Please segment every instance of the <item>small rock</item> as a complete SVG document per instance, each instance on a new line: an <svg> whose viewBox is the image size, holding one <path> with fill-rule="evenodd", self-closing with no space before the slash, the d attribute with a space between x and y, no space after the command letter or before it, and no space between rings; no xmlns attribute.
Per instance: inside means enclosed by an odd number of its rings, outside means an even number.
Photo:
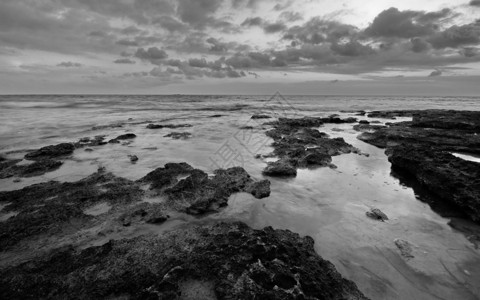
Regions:
<svg viewBox="0 0 480 300"><path fill-rule="evenodd" d="M251 130L255 128L252 126L243 126L238 129L247 130Z"/></svg>
<svg viewBox="0 0 480 300"><path fill-rule="evenodd" d="M215 114L217 115L212 115L208 117L210 118L216 118L223 117L223 115L219 114Z"/></svg>
<svg viewBox="0 0 480 300"><path fill-rule="evenodd" d="M20 178L16 178L12 181L15 183L21 182L21 179Z"/></svg>
<svg viewBox="0 0 480 300"><path fill-rule="evenodd" d="M388 220L388 217L380 210L376 208L372 208L370 211L366 212L366 215L371 218L375 220L378 220L383 222L386 220Z"/></svg>
<svg viewBox="0 0 480 300"><path fill-rule="evenodd" d="M84 151L88 152L92 152L94 150L90 148L86 148Z"/></svg>
<svg viewBox="0 0 480 300"><path fill-rule="evenodd" d="M132 133L128 133L119 136L114 139L109 140L108 144L109 143L120 143L121 140L124 140L136 138L136 135Z"/></svg>
<svg viewBox="0 0 480 300"><path fill-rule="evenodd" d="M357 123L361 124L365 124L366 125L370 124L370 122L366 120L361 120Z"/></svg>
<svg viewBox="0 0 480 300"><path fill-rule="evenodd" d="M138 157L135 155L128 155L128 157L129 157L131 162L133 163L137 161L138 161Z"/></svg>
<svg viewBox="0 0 480 300"><path fill-rule="evenodd" d="M412 244L407 241L400 239L395 239L394 242L397 247L400 251L402 256L408 259L413 258L415 257L412 254Z"/></svg>
<svg viewBox="0 0 480 300"><path fill-rule="evenodd" d="M250 118L253 119L264 119L271 118L271 116L263 114L255 114Z"/></svg>
<svg viewBox="0 0 480 300"><path fill-rule="evenodd" d="M246 187L246 192L251 193L255 198L259 199L267 197L270 195L270 181L268 180L264 180L256 182L255 182Z"/></svg>
<svg viewBox="0 0 480 300"><path fill-rule="evenodd" d="M186 139L190 137L191 137L192 134L187 132L173 132L164 136L165 137L170 137L174 139Z"/></svg>

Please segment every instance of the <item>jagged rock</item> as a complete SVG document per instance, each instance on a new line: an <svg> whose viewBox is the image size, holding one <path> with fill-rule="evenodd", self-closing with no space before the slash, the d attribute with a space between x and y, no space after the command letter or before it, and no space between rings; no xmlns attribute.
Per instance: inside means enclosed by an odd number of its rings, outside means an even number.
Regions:
<svg viewBox="0 0 480 300"><path fill-rule="evenodd" d="M191 133L187 132L172 132L168 134L163 137L171 137L173 139L187 139L191 137L192 135Z"/></svg>
<svg viewBox="0 0 480 300"><path fill-rule="evenodd" d="M297 172L296 168L286 160L279 160L275 162L269 162L263 172L264 175L273 176L296 176Z"/></svg>
<svg viewBox="0 0 480 300"><path fill-rule="evenodd" d="M108 143L120 143L120 141L125 140L136 138L136 135L132 133L128 133L119 136L114 139L109 140Z"/></svg>
<svg viewBox="0 0 480 300"><path fill-rule="evenodd" d="M387 215L386 215L380 210L376 208L372 208L370 211L366 212L366 215L371 218L375 220L378 220L383 222L388 219Z"/></svg>
<svg viewBox="0 0 480 300"><path fill-rule="evenodd" d="M245 190L247 193L251 193L254 197L259 199L267 197L270 195L270 181L268 180L263 180L259 181L248 184Z"/></svg>
<svg viewBox="0 0 480 300"><path fill-rule="evenodd" d="M397 123L384 127L378 128L373 132L365 132L358 136L360 140L385 149L392 166L392 170L404 179L412 182L414 188L422 194L426 191L434 197L427 197L429 202L434 208L444 204L451 205L448 209L462 212L475 222L480 222L480 172L479 163L463 160L454 156L449 152L462 152L475 154L480 154L480 112L437 110L427 110L423 111L388 111L380 114L392 117L397 116L412 116L412 121Z"/></svg>
<svg viewBox="0 0 480 300"><path fill-rule="evenodd" d="M193 127L192 126L191 124L148 124L146 128L149 129L161 129L165 128L172 129L189 127Z"/></svg>
<svg viewBox="0 0 480 300"><path fill-rule="evenodd" d="M400 239L395 239L394 242L398 249L399 249L402 256L408 259L414 258L414 256L412 254L412 244L407 241Z"/></svg>
<svg viewBox="0 0 480 300"><path fill-rule="evenodd" d="M169 232L161 236L149 235L127 240L113 240L101 246L89 248L79 252L73 249L62 250L18 266L0 271L0 297L7 299L49 298L64 299L78 298L83 299L116 298L121 297L135 299L174 299L190 294L194 291L220 299L348 299L352 300L367 299L352 282L343 278L331 263L323 259L315 253L313 238L302 237L287 230L275 230L270 227L260 230L254 230L242 223L215 223L202 226L191 226Z"/></svg>
<svg viewBox="0 0 480 300"><path fill-rule="evenodd" d="M468 161L458 158L447 152L436 150L429 148L401 145L392 148L388 150L389 160L392 164L392 169L398 171L419 183L431 193L435 195L430 201L443 201L452 204L463 212L472 220L476 222L480 222L480 163Z"/></svg>
<svg viewBox="0 0 480 300"><path fill-rule="evenodd" d="M61 144L46 146L34 151L30 152L25 155L25 159L32 160L37 160L55 158L72 154L74 152L75 148L74 144L70 143L61 143Z"/></svg>
<svg viewBox="0 0 480 300"><path fill-rule="evenodd" d="M141 203L130 209L126 212L122 214L119 218L120 223L124 226L130 226L134 223L139 223L141 222L153 224L160 224L166 221L170 216L166 214L166 208L164 204L159 204Z"/></svg>
<svg viewBox="0 0 480 300"><path fill-rule="evenodd" d="M98 135L93 138L87 137L86 137L79 139L79 141L75 143L75 147L78 148L85 147L90 147L99 146L107 144L107 143L105 140L105 135ZM88 148L84 150L88 151L87 150Z"/></svg>
<svg viewBox="0 0 480 300"><path fill-rule="evenodd" d="M102 202L106 202L112 205L126 204L140 201L143 192L138 185L131 181L117 177L110 173L99 171L86 178L76 182L68 182L62 183L53 181L32 185L19 190L0 192L0 202L9 204L2 211L7 212L19 212L16 216L9 219L0 225L0 249L5 249L24 239L41 234L54 234L59 232L69 225L72 220L76 220L77 226L86 222L93 217L84 214L82 210Z"/></svg>
<svg viewBox="0 0 480 300"><path fill-rule="evenodd" d="M39 176L44 174L55 170L62 166L63 162L55 160L49 159L38 160L28 165L17 165L15 164L22 160L13 160L7 164L6 162L0 163L0 179L6 178L14 176L21 177L30 177Z"/></svg>

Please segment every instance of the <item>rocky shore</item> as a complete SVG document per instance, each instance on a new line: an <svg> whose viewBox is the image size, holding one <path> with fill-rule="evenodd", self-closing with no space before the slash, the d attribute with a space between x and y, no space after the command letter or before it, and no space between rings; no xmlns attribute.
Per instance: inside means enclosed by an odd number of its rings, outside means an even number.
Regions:
<svg viewBox="0 0 480 300"><path fill-rule="evenodd" d="M242 168L219 169L210 175L185 163L168 163L164 167L158 168L136 181L128 180L114 175L101 168L95 173L77 182L59 182L53 181L31 185L19 190L0 192L1 211L12 215L0 225L0 299L86 299L97 298L162 299L247 299L258 297L265 299L367 299L353 282L343 279L330 262L324 260L315 252L313 238L300 236L287 230L274 230L270 227L256 231L239 222L201 221L203 217L226 206L231 195L238 192L246 192L258 199L270 196L270 182L266 180L255 180ZM147 225L160 226L169 220L171 215L193 215L198 220L162 234L140 234L124 239L108 239L114 233L118 236ZM70 145L61 144L41 148L28 156L40 159L34 163L64 158L73 152ZM103 144L103 138L83 139L83 144ZM133 134L118 136L115 141L134 138ZM17 161L2 160L11 169ZM163 199L154 203L144 201L152 197ZM83 247L91 241L100 246ZM102 210L94 215L88 211Z"/></svg>
<svg viewBox="0 0 480 300"><path fill-rule="evenodd" d="M427 199L434 207L443 203L450 205L475 222L480 223L480 163L466 160L456 157L452 153L480 154L480 112L464 111L432 110L423 111L394 111L374 112L369 115L391 119L408 116L412 117L412 121L407 122L393 123L386 126L370 128L370 130L359 135L358 139L385 149L392 166L392 170L398 173L403 177L414 182L414 189L420 187L426 190L431 195Z"/></svg>

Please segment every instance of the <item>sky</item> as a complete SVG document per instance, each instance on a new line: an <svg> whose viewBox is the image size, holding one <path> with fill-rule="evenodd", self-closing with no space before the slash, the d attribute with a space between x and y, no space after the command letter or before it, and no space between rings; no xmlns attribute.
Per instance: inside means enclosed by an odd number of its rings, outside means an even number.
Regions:
<svg viewBox="0 0 480 300"><path fill-rule="evenodd" d="M480 0L371 0L367 1L353 0L337 1L315 0L49 0L0 0L0 94L272 94L277 91L286 94L353 95L424 95L428 96L457 95L480 96Z"/></svg>

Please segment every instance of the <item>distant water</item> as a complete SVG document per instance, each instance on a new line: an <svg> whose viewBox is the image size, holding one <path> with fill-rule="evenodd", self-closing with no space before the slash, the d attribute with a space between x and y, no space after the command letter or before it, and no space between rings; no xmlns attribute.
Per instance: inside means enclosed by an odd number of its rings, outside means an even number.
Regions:
<svg viewBox="0 0 480 300"><path fill-rule="evenodd" d="M391 96L289 96L274 95L254 96L233 96L157 95L48 95L13 95L11 96L0 96L0 151L22 146L37 145L50 138L64 139L86 133L91 127L112 124L133 118L137 121L200 118L215 114L220 114L233 116L239 113L250 114L268 110L281 114L302 115L320 112L333 112L343 110L430 109L434 108L443 109L480 110L480 97L413 97Z"/></svg>
<svg viewBox="0 0 480 300"><path fill-rule="evenodd" d="M467 239L467 235L452 228L448 222L455 222L470 230L480 232L480 226L467 221L441 217L415 195L414 191L391 174L390 165L383 150L358 140L351 124L327 124L317 129L335 137L340 137L370 156L348 154L333 157L337 169L324 168L299 170L297 177L289 179L270 178L272 190L270 197L259 200L248 194L233 194L224 210L205 218L240 220L255 228L267 226L291 230L314 238L316 251L326 259L330 260L345 277L355 281L365 294L374 299L480 299L480 250ZM342 117L353 116L344 110L434 109L480 110L480 97L410 97L275 96L79 96L0 96L0 154L12 158L22 158L28 149L100 135L112 138L127 132L135 133L137 137L129 144L112 144L96 147L90 152L79 149L57 170L38 177L24 178L18 183L12 178L0 180L0 190L18 189L31 184L52 180L75 181L94 173L100 165L118 176L137 179L168 162L185 162L211 173L217 167L241 166L256 179L261 179L266 162L255 158L255 154L266 154L274 150L269 146L272 141L264 135L263 119L259 122L249 119L254 113L263 113L278 117L285 116L326 116L337 113ZM412 245L415 258L407 260L401 257L394 243L395 239L408 240ZM390 220L384 223L368 219L364 213L375 207L386 213ZM168 124L191 124L192 127L173 129L146 129L149 122ZM161 232L194 219L186 216L172 219L157 228ZM192 137L186 140L173 140L164 136L173 131L190 132ZM127 155L137 155L139 159L135 165L131 163ZM98 213L110 207L94 207L90 213ZM362 120L385 122L386 120L358 117ZM241 130L242 126L253 126L251 131Z"/></svg>

